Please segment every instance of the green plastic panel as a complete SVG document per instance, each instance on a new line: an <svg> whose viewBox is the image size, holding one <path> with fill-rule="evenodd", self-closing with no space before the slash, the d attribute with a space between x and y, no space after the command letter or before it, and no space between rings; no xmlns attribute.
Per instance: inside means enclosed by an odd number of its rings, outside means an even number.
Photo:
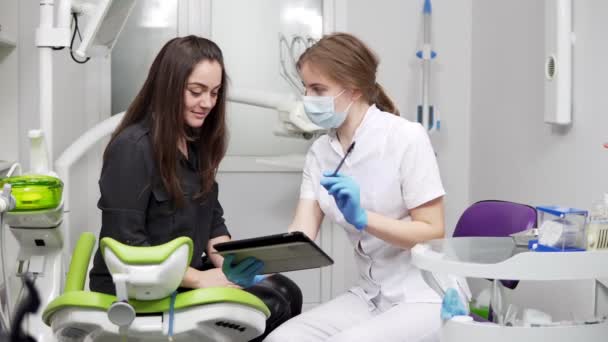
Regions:
<svg viewBox="0 0 608 342"><path fill-rule="evenodd" d="M256 309L264 313L266 317L270 317L270 312L267 306L256 296L240 289L228 288L213 288L197 289L181 293L177 295L175 303L175 309L178 310L202 305L220 303L231 303L243 305ZM70 308L93 309L97 309L105 312L116 300L115 296L105 294L96 292L82 291L72 291L64 294L52 301L46 308L43 314L43 320L49 327L52 315L62 309ZM134 308L138 314L151 314L168 312L170 304L170 296L161 300L149 301L144 301L130 300L129 302Z"/></svg>
<svg viewBox="0 0 608 342"><path fill-rule="evenodd" d="M162 245L154 246L129 246L107 237L102 239L100 247L103 255L105 256L106 247L108 248L122 261L128 264L135 265L149 265L160 264L166 260L176 249L184 245L189 245L189 255L187 263L189 264L192 257L193 243L191 239L187 237L180 237Z"/></svg>
<svg viewBox="0 0 608 342"><path fill-rule="evenodd" d="M31 175L16 176L5 178L0 178L0 189L7 183L12 185L12 194L15 198L16 202L16 207L12 210L17 212L26 211L48 209L55 208L59 206L61 202L63 187L63 182L59 179L55 177L43 175L29 174Z"/></svg>

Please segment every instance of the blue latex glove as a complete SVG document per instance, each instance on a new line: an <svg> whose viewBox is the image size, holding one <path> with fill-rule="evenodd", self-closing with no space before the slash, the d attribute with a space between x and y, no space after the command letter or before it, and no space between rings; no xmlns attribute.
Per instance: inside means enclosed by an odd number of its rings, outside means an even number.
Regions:
<svg viewBox="0 0 608 342"><path fill-rule="evenodd" d="M324 176L321 180L321 184L334 198L338 208L344 216L347 222L355 226L357 230L361 231L365 229L368 223L367 212L360 206L360 189L358 184L351 177L343 175L339 173L334 176L332 172L325 172Z"/></svg>
<svg viewBox="0 0 608 342"><path fill-rule="evenodd" d="M455 316L467 315L468 313L457 291L453 288L448 288L445 294L442 302L441 311L441 320L448 320Z"/></svg>
<svg viewBox="0 0 608 342"><path fill-rule="evenodd" d="M253 257L246 258L237 264L233 266L234 254L227 254L224 258L222 269L228 280L244 288L250 287L264 279L264 277L259 275L264 266L263 262Z"/></svg>
<svg viewBox="0 0 608 342"><path fill-rule="evenodd" d="M256 275L254 278L252 286L253 285L254 285L262 281L263 280L268 276L266 275Z"/></svg>

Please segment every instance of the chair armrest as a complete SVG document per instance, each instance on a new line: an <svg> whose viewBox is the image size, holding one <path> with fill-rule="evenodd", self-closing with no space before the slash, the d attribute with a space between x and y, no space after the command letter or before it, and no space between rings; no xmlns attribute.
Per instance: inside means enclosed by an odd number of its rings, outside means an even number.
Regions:
<svg viewBox="0 0 608 342"><path fill-rule="evenodd" d="M64 292L79 291L83 291L84 289L88 267L96 239L95 235L89 232L86 232L81 235L72 254L72 255L65 285Z"/></svg>

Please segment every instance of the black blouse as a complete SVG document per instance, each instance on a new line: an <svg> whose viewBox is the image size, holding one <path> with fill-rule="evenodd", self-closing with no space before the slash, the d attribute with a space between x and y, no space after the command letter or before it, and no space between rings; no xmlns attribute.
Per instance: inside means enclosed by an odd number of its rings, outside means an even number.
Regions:
<svg viewBox="0 0 608 342"><path fill-rule="evenodd" d="M223 216L223 210L218 200L218 184L214 183L212 192L202 198L193 198L200 189L200 179L198 173L197 150L192 144L188 144L188 160L181 155L178 165L178 175L184 195L184 205L178 208L163 185L153 155L149 126L146 121L132 125L120 133L108 147L99 182L101 196L97 205L102 212L102 224L99 240L107 236L131 246L154 246L168 242L177 237L186 236L193 240L194 247L192 260L190 266L197 269L202 269L208 241L219 236L229 235ZM99 248L95 255L93 267L90 273L90 290L100 292L114 294L115 288Z"/></svg>

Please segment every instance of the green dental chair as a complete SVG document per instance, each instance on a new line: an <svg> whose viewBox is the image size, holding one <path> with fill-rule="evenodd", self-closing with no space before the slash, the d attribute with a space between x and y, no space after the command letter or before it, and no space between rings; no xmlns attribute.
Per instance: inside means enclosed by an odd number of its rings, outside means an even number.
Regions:
<svg viewBox="0 0 608 342"><path fill-rule="evenodd" d="M175 294L192 256L192 240L183 236L163 245L151 247L130 247L109 238L101 239L100 248L115 283L117 296L84 290L88 266L95 244L96 237L90 233L83 233L80 238L73 253L63 293L47 306L43 314L43 320L52 330L59 341L97 341L201 341L248 341L262 334L270 311L258 297L242 290L231 288L215 288L197 289Z"/></svg>

